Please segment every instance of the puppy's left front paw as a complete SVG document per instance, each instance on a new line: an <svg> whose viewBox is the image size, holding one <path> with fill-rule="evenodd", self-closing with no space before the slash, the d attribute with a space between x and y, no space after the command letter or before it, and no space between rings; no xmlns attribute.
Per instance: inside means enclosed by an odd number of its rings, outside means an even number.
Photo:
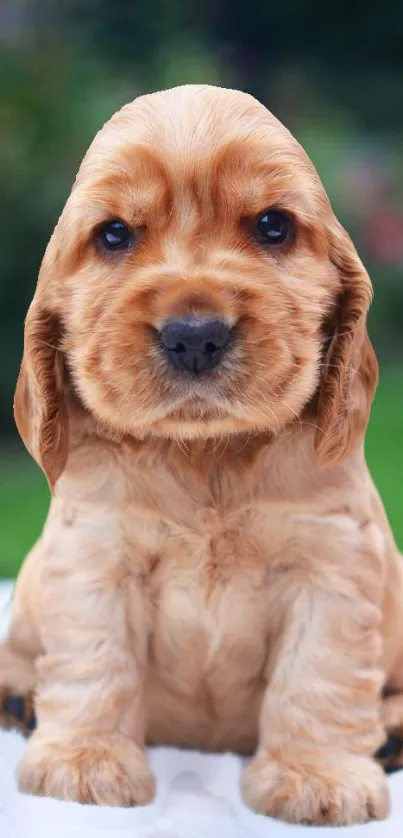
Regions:
<svg viewBox="0 0 403 838"><path fill-rule="evenodd" d="M389 813L389 795L385 774L372 758L344 755L338 761L334 760L287 764L273 760L268 755L256 757L244 772L243 791L245 802L258 813L274 817L288 822L309 825L322 825L343 826L385 819Z"/></svg>

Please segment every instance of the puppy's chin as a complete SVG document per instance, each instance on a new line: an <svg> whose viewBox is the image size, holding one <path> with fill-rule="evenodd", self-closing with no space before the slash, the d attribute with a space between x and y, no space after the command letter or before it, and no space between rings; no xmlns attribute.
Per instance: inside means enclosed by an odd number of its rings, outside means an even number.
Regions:
<svg viewBox="0 0 403 838"><path fill-rule="evenodd" d="M243 409L239 409L240 415L232 415L227 406L208 404L196 398L192 404L185 400L183 404L165 405L159 404L153 415L143 415L141 411L131 416L127 410L123 414L111 409L100 401L96 404L84 399L82 409L89 419L96 422L97 432L110 438L132 437L134 439L143 440L151 437L179 442L197 442L213 440L222 440L241 435L254 435L262 433L276 434L291 417L290 415L278 417L272 412L267 416L250 415Z"/></svg>
<svg viewBox="0 0 403 838"><path fill-rule="evenodd" d="M261 427L246 420L231 418L208 418L195 420L189 419L176 419L171 417L155 423L150 426L136 429L136 435L143 438L150 436L181 442L221 439L242 434L253 434L262 431L268 431L267 427L262 425Z"/></svg>
<svg viewBox="0 0 403 838"><path fill-rule="evenodd" d="M153 417L151 421L138 415L131 423L127 416L123 424L117 428L114 420L112 424L122 434L136 439L157 438L179 442L194 442L222 440L238 436L253 436L261 434L277 435L288 422L295 420L295 412L280 410L278 416L272 410L268 413L257 414L251 411L250 416L243 406L239 407L238 415L226 407L202 404L197 402L193 404L187 404L164 410L160 404L159 415ZM105 421L108 426L112 417Z"/></svg>

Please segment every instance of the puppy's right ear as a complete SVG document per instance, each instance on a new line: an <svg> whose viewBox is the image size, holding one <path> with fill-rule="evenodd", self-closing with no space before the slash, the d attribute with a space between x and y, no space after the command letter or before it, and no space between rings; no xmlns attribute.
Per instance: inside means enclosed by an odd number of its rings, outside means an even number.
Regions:
<svg viewBox="0 0 403 838"><path fill-rule="evenodd" d="M21 437L28 450L44 472L52 491L66 464L68 448L68 438L67 415L65 400L64 366L62 353L58 347L60 338L60 331L57 317L43 306L37 295L32 302L26 318L24 340L24 352L14 400L14 414L17 427Z"/></svg>

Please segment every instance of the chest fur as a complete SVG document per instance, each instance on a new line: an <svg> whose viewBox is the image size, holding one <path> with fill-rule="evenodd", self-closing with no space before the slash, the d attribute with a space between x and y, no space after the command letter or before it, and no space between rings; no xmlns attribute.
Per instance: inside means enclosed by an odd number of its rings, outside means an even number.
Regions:
<svg viewBox="0 0 403 838"><path fill-rule="evenodd" d="M270 564L266 535L254 511L246 505L242 508L223 511L212 506L196 505L186 521L168 519L167 515L147 521L132 508L130 519L132 553L134 561L139 553L143 554L144 584L148 605L152 661L164 680L176 689L190 693L199 688L201 676L213 683L223 678L222 671L235 673L246 681L258 677L264 666L270 615L267 605L267 593Z"/></svg>
<svg viewBox="0 0 403 838"><path fill-rule="evenodd" d="M147 693L147 728L149 741L168 742L214 748L228 747L236 741L239 750L253 750L260 702L264 687L263 675L267 660L270 613L267 602L268 566L267 556L256 534L251 510L221 516L217 511L200 508L191 527L165 522L154 523L155 546L145 578L150 630Z"/></svg>

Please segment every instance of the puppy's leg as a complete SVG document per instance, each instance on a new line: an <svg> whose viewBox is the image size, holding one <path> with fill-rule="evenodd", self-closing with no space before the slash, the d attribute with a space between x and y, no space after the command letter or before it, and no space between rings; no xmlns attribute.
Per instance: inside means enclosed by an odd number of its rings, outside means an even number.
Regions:
<svg viewBox="0 0 403 838"><path fill-rule="evenodd" d="M268 683L261 711L259 748L255 757L245 772L243 785L245 800L258 812L292 822L307 824L347 825L386 817L389 809L388 794L384 772L372 757L385 738L379 710L382 673L379 668L381 648L380 635L380 610L376 588L377 573L360 553L346 556L337 569L338 557L333 551L332 562L300 564L299 570L290 567L273 591L273 607L278 609L276 624L279 631L267 672Z"/></svg>
<svg viewBox="0 0 403 838"><path fill-rule="evenodd" d="M35 661L41 650L39 631L40 602L38 595L38 581L40 576L41 556L41 544L39 541L26 559L20 572L13 595L10 625L5 641L0 646L0 725L4 727L15 727L25 733L29 733L32 729L34 721L34 695L36 683Z"/></svg>
<svg viewBox="0 0 403 838"><path fill-rule="evenodd" d="M141 589L141 576L131 572L130 550L124 542L124 532L120 522L106 512L91 508L78 515L73 528L61 523L53 542L49 546L43 583L42 634L44 653L37 661L37 728L28 743L28 747L19 767L19 783L21 791L79 802L126 806L150 802L154 793L154 779L147 765L143 750L144 738L143 683L146 665L148 632L145 602Z"/></svg>

